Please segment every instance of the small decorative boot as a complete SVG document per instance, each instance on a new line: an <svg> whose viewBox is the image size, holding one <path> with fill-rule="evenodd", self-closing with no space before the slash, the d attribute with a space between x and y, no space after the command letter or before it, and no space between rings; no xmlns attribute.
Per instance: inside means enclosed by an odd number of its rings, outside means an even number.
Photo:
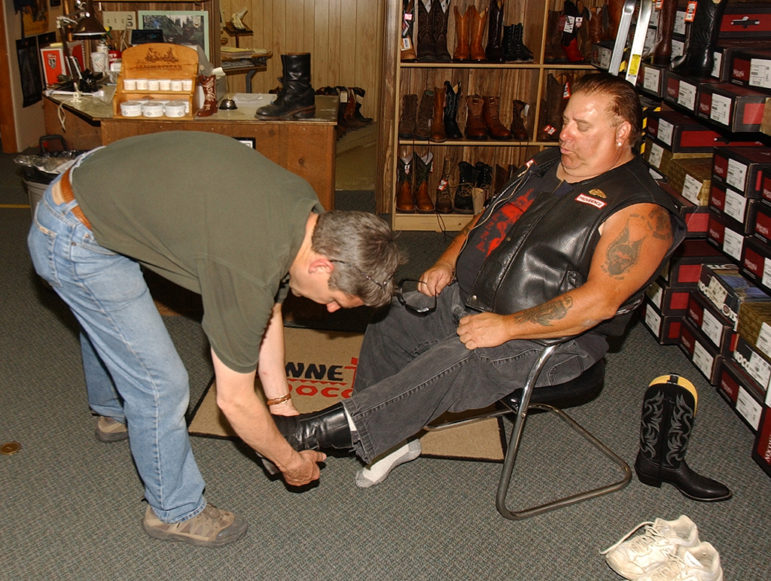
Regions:
<svg viewBox="0 0 771 581"><path fill-rule="evenodd" d="M431 12L433 19L433 24L434 56L436 62L450 62L451 60L447 45L447 34L449 14L449 8L450 0L433 0Z"/></svg>
<svg viewBox="0 0 771 581"><path fill-rule="evenodd" d="M445 142L447 139L444 124L445 100L446 90L437 86L434 90L434 103L433 114L431 124L431 130L430 141L440 143Z"/></svg>
<svg viewBox="0 0 771 581"><path fill-rule="evenodd" d="M635 464L635 469L640 482L659 488L662 482L668 482L689 498L700 501L717 501L729 499L732 495L729 489L717 481L700 475L689 468L685 461L685 456L692 431L697 405L698 393L691 382L675 374L657 377L651 382L644 395L641 417L640 447Z"/></svg>
<svg viewBox="0 0 771 581"><path fill-rule="evenodd" d="M504 0L491 0L488 12L488 40L485 55L488 62L503 62L503 47L502 43L503 23Z"/></svg>
<svg viewBox="0 0 771 581"><path fill-rule="evenodd" d="M483 107L483 118L489 134L492 139L501 140L511 140L512 134L501 122L499 118L499 110L500 98L496 96L485 96Z"/></svg>
<svg viewBox="0 0 771 581"><path fill-rule="evenodd" d="M432 8L432 0L417 0L418 6L418 23L417 46L417 56L419 61L424 62L436 62L436 57L434 43L433 21Z"/></svg>
<svg viewBox="0 0 771 581"><path fill-rule="evenodd" d="M401 33L400 56L400 60L404 62L415 61L417 57L413 41L413 33L415 18L414 0L403 0L403 7Z"/></svg>
<svg viewBox="0 0 771 581"><path fill-rule="evenodd" d="M467 120L465 130L466 138L474 140L486 140L488 133L487 128L483 117L484 99L478 95L471 95L466 100L468 109Z"/></svg>
<svg viewBox="0 0 771 581"><path fill-rule="evenodd" d="M673 73L695 77L708 77L711 73L713 62L713 53L719 33L721 20L728 0L702 0L698 4L693 22L690 29L685 54L678 62L674 63Z"/></svg>
<svg viewBox="0 0 771 581"><path fill-rule="evenodd" d="M425 90L421 98L420 104L418 109L418 113L415 134L415 138L421 140L428 140L431 136L431 122L433 117L434 105L434 90Z"/></svg>
<svg viewBox="0 0 771 581"><path fill-rule="evenodd" d="M402 139L414 139L416 131L418 103L418 98L416 94L407 94L402 97L402 106L400 114L400 120L398 128L398 136Z"/></svg>
<svg viewBox="0 0 771 581"><path fill-rule="evenodd" d="M397 182L396 205L396 211L402 213L411 213L415 212L415 199L413 189L413 154L411 149L407 146L402 146L397 161Z"/></svg>
<svg viewBox="0 0 771 581"><path fill-rule="evenodd" d="M459 163L459 182L454 197L454 207L456 212L464 214L473 214L473 208L472 189L475 185L474 168L470 163L463 161Z"/></svg>
<svg viewBox="0 0 771 581"><path fill-rule="evenodd" d="M414 188L416 208L418 213L430 213L434 212L434 204L429 195L429 176L432 171L433 159L433 155L430 151L422 155L414 155L415 171L415 184Z"/></svg>
<svg viewBox="0 0 771 581"><path fill-rule="evenodd" d="M476 62L480 62L484 61L486 57L483 45L483 40L488 13L487 9L479 11L472 5L467 10L466 15L472 14L469 18L470 42L470 59Z"/></svg>
<svg viewBox="0 0 771 581"><path fill-rule="evenodd" d="M437 212L446 214L453 212L453 203L450 191L449 183L451 168L451 161L449 157L444 158L442 174L436 191L436 204L435 208Z"/></svg>
<svg viewBox="0 0 771 581"><path fill-rule="evenodd" d="M256 118L264 120L285 119L295 119L312 117L315 113L315 92L311 85L311 53L291 53L281 55L283 71L282 86L275 101L258 109L256 113Z"/></svg>
<svg viewBox="0 0 771 581"><path fill-rule="evenodd" d="M211 115L217 111L216 82L216 76L210 76L198 75L198 82L203 91L204 97L204 102L201 107L196 113L196 117L206 117Z"/></svg>
<svg viewBox="0 0 771 581"><path fill-rule="evenodd" d="M352 450L352 437L347 417L342 403L338 403L330 407L320 411L292 416L272 416L279 431L295 450L335 450L346 451Z"/></svg>
<svg viewBox="0 0 771 581"><path fill-rule="evenodd" d="M456 6L454 6L456 33L456 48L453 54L453 60L462 62L470 59L470 40L469 31L470 13L468 9L462 16Z"/></svg>
<svg viewBox="0 0 771 581"><path fill-rule="evenodd" d="M448 139L455 140L463 139L463 135L456 121L458 105L460 99L461 89L461 85L460 80L454 88L448 81L445 81L445 104L443 120L445 132Z"/></svg>

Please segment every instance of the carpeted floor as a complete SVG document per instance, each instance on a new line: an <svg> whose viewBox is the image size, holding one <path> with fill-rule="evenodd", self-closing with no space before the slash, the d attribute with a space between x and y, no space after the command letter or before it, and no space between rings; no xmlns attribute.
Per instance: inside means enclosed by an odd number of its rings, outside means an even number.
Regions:
<svg viewBox="0 0 771 581"><path fill-rule="evenodd" d="M640 324L633 326L620 350L609 355L606 388L597 400L575 410L573 415L631 463L636 452L642 390L654 376L675 371L693 380L700 392L700 409L687 459L693 468L727 483L735 491L733 500L712 505L688 500L671 487L651 488L634 479L624 491L520 522L505 521L494 509L499 464L423 458L399 468L383 484L367 490L356 489L353 478L358 462L353 458L329 458L319 485L301 493L269 479L243 448L227 440L193 438L193 449L206 480L208 501L238 512L251 524L247 536L236 544L214 550L152 540L141 530L142 491L125 442L106 445L93 439L94 421L87 410L75 324L57 298L34 278L24 244L30 213L9 156L0 156L0 297L0 340L2 391L0 410L0 444L14 439L24 446L18 454L0 457L0 580L231 580L238 579L334 580L343 579L386 580L618 580L598 554L639 522L687 514L698 524L701 536L720 551L727 581L762 581L771 578L769 529L771 481L750 458L753 435L675 346L660 347ZM583 485L605 477L601 464L547 416L537 415L529 420L510 503L537 501L551 489L562 490L574 480ZM196 320L188 316L169 316L165 320L191 376L191 401L197 401L212 375L205 339ZM399 239L412 258L403 273L418 274L448 242L440 233L403 233ZM370 192L337 196L339 206L373 204Z"/></svg>

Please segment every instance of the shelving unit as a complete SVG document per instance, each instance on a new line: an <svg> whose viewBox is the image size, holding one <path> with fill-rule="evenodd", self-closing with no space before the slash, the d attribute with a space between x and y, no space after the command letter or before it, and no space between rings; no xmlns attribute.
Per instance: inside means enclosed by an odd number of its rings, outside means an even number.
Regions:
<svg viewBox="0 0 771 581"><path fill-rule="evenodd" d="M378 156L380 182L377 193L378 211L391 213L394 230L460 230L472 216L467 214L409 213L396 212L397 162L400 147L409 146L419 153L430 150L433 155L433 170L429 178L429 192L433 199L441 176L444 160L450 157L452 170L450 182L451 192L458 186L458 162L467 161L473 165L480 161L499 171L507 171L509 166L519 166L537 151L555 145L557 141L541 141L537 139L541 109L546 97L546 80L549 73L578 72L592 70L590 63L565 64L543 62L549 35L548 11L562 11L564 1L558 0L538 3L521 0L507 0L504 5L504 25L523 23L523 42L534 54L533 62L478 63L468 62L431 63L423 62L401 62L399 52L399 32L402 15L402 1L389 0L386 10L387 21L384 44L384 91L381 98ZM465 97L473 94L500 97L500 120L507 127L511 125L514 99L525 102L530 107L524 120L530 137L528 141L460 140L437 143L426 140L399 139L398 130L403 95L417 93L419 101L424 90L438 88L444 92L444 81L461 85L462 94L456 118L461 131L465 129L467 114ZM456 44L454 4L450 4L447 35L447 48L452 56ZM490 5L490 0L475 0L476 10L487 10ZM470 2L456 7L463 13L471 6ZM487 46L487 23L482 46ZM412 41L417 42L417 22Z"/></svg>

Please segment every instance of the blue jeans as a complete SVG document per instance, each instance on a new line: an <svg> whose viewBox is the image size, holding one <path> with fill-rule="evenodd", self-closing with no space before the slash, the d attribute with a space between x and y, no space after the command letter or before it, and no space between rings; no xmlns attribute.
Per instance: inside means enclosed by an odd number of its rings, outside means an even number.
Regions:
<svg viewBox="0 0 771 581"><path fill-rule="evenodd" d="M366 463L417 433L425 426L445 412L457 412L486 407L523 385L532 366L543 347L540 343L524 340L511 340L495 348L467 349L459 339L456 330L461 317L476 311L467 311L460 299L457 283L444 289L439 296L437 309L427 315L416 315L394 300L383 319L369 325L362 345L353 394L344 404L358 431L353 445L357 455ZM567 341L557 348L542 373L537 385L555 385L575 378L604 356L608 348L606 339L600 335L585 334L579 338Z"/></svg>
<svg viewBox="0 0 771 581"><path fill-rule="evenodd" d="M67 303L81 326L81 348L89 403L94 412L127 423L131 453L145 488L145 497L159 518L166 522L176 522L193 517L205 509L204 482L193 456L185 420L189 397L188 375L148 290L138 263L99 245L91 232L70 211L77 203L54 204L49 186L38 206L28 237L28 245L35 269Z"/></svg>

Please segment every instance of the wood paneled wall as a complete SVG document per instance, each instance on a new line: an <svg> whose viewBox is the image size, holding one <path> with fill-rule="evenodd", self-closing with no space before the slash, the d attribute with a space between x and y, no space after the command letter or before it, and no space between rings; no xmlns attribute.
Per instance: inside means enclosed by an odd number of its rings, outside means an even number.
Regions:
<svg viewBox="0 0 771 581"><path fill-rule="evenodd" d="M377 116L381 80L380 73L384 17L384 3L378 0L219 0L223 21L231 21L232 14L246 7L248 11L242 21L253 30L253 36L243 36L238 40L241 47L265 48L272 51L274 56L268 61L268 71L256 74L251 84L254 92L267 92L278 85L277 78L282 75L280 54L292 52L310 52L312 56L312 82L315 89L325 86L357 86L365 89L366 95L362 101L362 114L371 117ZM229 90L235 92L245 91L244 75L229 76ZM222 32L229 46L235 46L235 39Z"/></svg>

